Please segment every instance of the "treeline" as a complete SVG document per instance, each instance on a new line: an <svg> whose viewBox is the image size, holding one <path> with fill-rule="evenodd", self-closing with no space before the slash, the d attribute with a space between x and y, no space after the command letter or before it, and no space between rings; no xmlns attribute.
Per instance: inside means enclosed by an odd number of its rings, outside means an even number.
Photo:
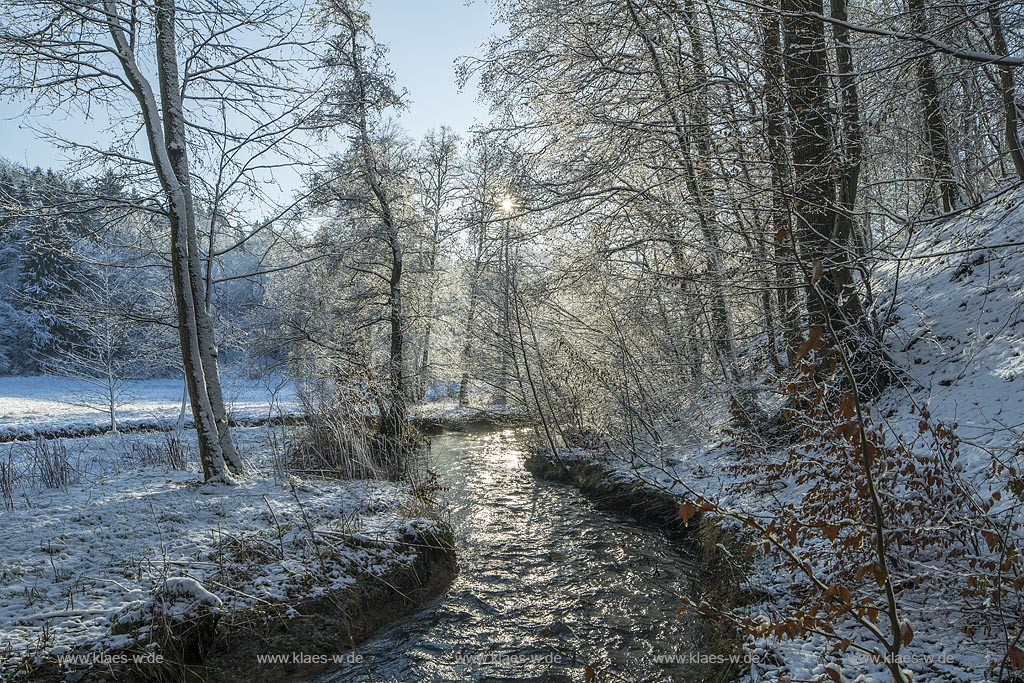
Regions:
<svg viewBox="0 0 1024 683"><path fill-rule="evenodd" d="M125 374L162 371L142 358L153 359L154 353L138 353L146 336L144 329L125 324L131 317L159 319L158 272L148 272L147 267L159 268L159 261L144 260L138 250L130 251L126 229L113 227L115 208L104 205L103 196L116 201L121 193L111 177L86 181L69 178L49 170L23 168L6 164L0 170L0 266L2 273L0 301L3 317L2 374L31 374L72 369L74 363L98 372L100 362L124 364ZM133 356L138 356L138 366L133 372L127 366Z"/></svg>
<svg viewBox="0 0 1024 683"><path fill-rule="evenodd" d="M391 375L391 234L374 214L373 198L362 192L359 160L352 149L325 160L298 193L295 212L271 225L212 220L202 208L199 240L221 357L231 372L288 374L301 382L326 379L342 387L350 400L384 408L395 376L401 379L402 403L445 398L462 402L506 403L514 377L506 298L509 259L508 218L513 211L515 158L482 138L466 141L444 127L415 142L382 118L367 136L373 148L388 165L385 177L396 245L405 268L398 284L401 348L401 375ZM46 373L103 380L114 386L128 379L181 376L166 240L170 226L145 196L112 172L94 179L6 164L0 172L0 230L2 269L3 375Z"/></svg>
<svg viewBox="0 0 1024 683"><path fill-rule="evenodd" d="M878 265L898 259L910 235L941 215L966 208L1021 179L1018 98L1022 15L1014 3L857 3L787 0L760 4L665 0L563 2L503 0L495 4L509 34L492 39L484 57L463 62L466 77L477 75L497 114L491 133L494 143L520 151L526 173L517 231L544 237L516 250L524 273L516 296L523 299L527 352L560 407L568 404L571 421L604 425L614 432L647 433L693 396L724 396L756 423L759 409L753 391L774 391L810 336L844 352L866 394L880 392L895 372L878 342L888 322L871 283Z"/></svg>
<svg viewBox="0 0 1024 683"><path fill-rule="evenodd" d="M0 369L1 374L18 375L46 373L93 379L116 384L128 379L181 376L169 283L169 268L162 244L168 229L166 221L112 172L93 178L4 164L0 171ZM259 276L228 280L212 289L212 304L217 311L226 357L237 361L260 346L253 341L263 324L264 282ZM261 254L253 251L214 263L218 278L250 273Z"/></svg>

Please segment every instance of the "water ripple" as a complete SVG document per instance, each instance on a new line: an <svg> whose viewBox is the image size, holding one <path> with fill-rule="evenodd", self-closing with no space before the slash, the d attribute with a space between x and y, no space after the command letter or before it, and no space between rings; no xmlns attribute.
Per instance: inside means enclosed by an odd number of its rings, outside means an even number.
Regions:
<svg viewBox="0 0 1024 683"><path fill-rule="evenodd" d="M386 682L417 682L586 681L586 667L593 667L594 680L649 683L685 680L685 666L659 663L658 658L689 652L690 625L676 613L677 595L690 589L693 569L689 559L657 532L642 528L627 517L597 510L574 488L536 480L522 468L523 448L514 430L480 434L437 436L432 441L429 461L448 490L449 508L459 549L460 575L443 596L406 620L382 631L358 650L364 659L319 679L319 683Z"/></svg>

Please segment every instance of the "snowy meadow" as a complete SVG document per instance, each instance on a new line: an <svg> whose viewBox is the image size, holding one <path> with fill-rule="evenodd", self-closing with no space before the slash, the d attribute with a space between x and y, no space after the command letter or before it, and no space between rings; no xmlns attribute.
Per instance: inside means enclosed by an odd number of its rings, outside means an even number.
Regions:
<svg viewBox="0 0 1024 683"><path fill-rule="evenodd" d="M1024 7L1012 1L744 0L437 0L0 0L0 250L0 680L49 683L533 680L581 683L1021 683L1024 679L1024 144L1021 137Z"/></svg>

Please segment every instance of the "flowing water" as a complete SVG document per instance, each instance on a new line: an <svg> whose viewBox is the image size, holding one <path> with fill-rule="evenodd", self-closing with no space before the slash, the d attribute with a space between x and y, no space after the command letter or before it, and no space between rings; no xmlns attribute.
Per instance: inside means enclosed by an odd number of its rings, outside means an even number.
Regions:
<svg viewBox="0 0 1024 683"><path fill-rule="evenodd" d="M679 595L691 587L694 567L683 549L625 516L598 510L575 488L534 479L523 467L524 450L515 430L432 437L429 463L447 489L461 572L446 593L416 614L378 633L358 650L363 660L323 676L318 683L382 682L627 681L631 683L687 680L693 665L664 663L692 651L692 625L677 613Z"/></svg>

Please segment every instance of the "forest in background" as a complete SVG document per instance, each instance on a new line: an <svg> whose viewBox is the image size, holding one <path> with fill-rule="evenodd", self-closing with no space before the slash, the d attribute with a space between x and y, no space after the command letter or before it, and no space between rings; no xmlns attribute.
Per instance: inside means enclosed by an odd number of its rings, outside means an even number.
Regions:
<svg viewBox="0 0 1024 683"><path fill-rule="evenodd" d="M1020 443L1019 415L1000 425L1005 440L968 456L987 476L965 479L955 415L933 416L901 359L914 344L944 346L928 329L894 349L903 271L947 257L950 266L934 275L956 283L1021 246L1019 227L960 242L948 226L1014 194L1024 177L1019 91L1024 8L1015 2L788 0L761 3L684 0L493 0L498 29L481 56L460 62L463 81L478 80L493 119L464 139L443 128L412 141L391 120L404 95L359 1L326 0L307 10L285 2L6 2L0 25L0 94L64 112L105 106L123 121L113 145L54 138L80 155L75 169L60 173L5 165L1 178L0 370L9 374L75 374L118 381L156 375L186 377L206 477L230 481L244 470L233 451L217 366L287 374L310 387L309 411L346 418L333 438L374 441L376 475L401 476L409 405L436 398L529 411L553 454L596 444L642 459L694 440L722 438L748 459L740 467L748 479L798 483L799 492L759 516L693 490L680 514L710 513L732 519L803 581L796 611L767 624L739 613L725 617L756 637L824 635L831 648L874 652L898 683L914 680L897 657L915 638L901 595L937 589L921 566L956 582L945 615L960 615L1001 658L988 675L1006 681L1023 668ZM299 194L281 193L274 176L286 168L304 178ZM891 426L911 414L926 444ZM363 415L377 416L372 438L359 432ZM1005 311L1015 321L1020 303L1010 290Z"/></svg>

